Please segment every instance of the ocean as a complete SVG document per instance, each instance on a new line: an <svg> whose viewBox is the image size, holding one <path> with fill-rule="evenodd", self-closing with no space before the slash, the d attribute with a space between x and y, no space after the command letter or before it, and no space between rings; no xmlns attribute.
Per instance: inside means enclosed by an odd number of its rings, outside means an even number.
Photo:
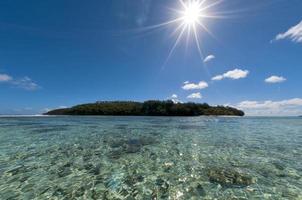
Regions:
<svg viewBox="0 0 302 200"><path fill-rule="evenodd" d="M294 117L154 117L80 116L54 116L50 117L0 117L0 199L147 199L283 199L302 199L302 118Z"/></svg>

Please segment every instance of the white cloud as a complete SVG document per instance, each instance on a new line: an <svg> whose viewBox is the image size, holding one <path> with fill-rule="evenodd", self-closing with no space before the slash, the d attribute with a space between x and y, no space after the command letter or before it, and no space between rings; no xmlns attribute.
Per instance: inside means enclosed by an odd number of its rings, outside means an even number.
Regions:
<svg viewBox="0 0 302 200"><path fill-rule="evenodd" d="M271 76L267 78L266 77L265 82L270 83L280 83L286 81L286 79L284 77L280 76Z"/></svg>
<svg viewBox="0 0 302 200"><path fill-rule="evenodd" d="M215 57L214 55L209 55L202 61L205 63L206 63L216 58Z"/></svg>
<svg viewBox="0 0 302 200"><path fill-rule="evenodd" d="M283 33L278 34L275 38L275 40L289 39L293 41L294 42L302 42L302 20L301 22L294 26L290 28L290 29Z"/></svg>
<svg viewBox="0 0 302 200"><path fill-rule="evenodd" d="M225 77L222 75L218 75L214 77L211 79L216 81L217 80L221 80Z"/></svg>
<svg viewBox="0 0 302 200"><path fill-rule="evenodd" d="M60 109L64 109L69 107L66 106L57 106L59 107L51 108L44 108L40 110L41 113L45 113L51 111L51 110Z"/></svg>
<svg viewBox="0 0 302 200"><path fill-rule="evenodd" d="M28 77L25 77L20 79L15 80L14 79L11 83L15 86L19 88L21 88L27 90L36 90L40 88L41 87L34 82Z"/></svg>
<svg viewBox="0 0 302 200"><path fill-rule="evenodd" d="M202 97L201 93L199 92L195 93L193 93L187 96L187 98L192 99L201 99Z"/></svg>
<svg viewBox="0 0 302 200"><path fill-rule="evenodd" d="M53 110L49 108L45 108L40 111L43 113L45 113L50 111Z"/></svg>
<svg viewBox="0 0 302 200"><path fill-rule="evenodd" d="M0 82L7 82L12 80L12 77L6 74L0 74Z"/></svg>
<svg viewBox="0 0 302 200"><path fill-rule="evenodd" d="M176 104L181 103L183 103L181 100L177 99L171 99L172 102Z"/></svg>
<svg viewBox="0 0 302 200"><path fill-rule="evenodd" d="M221 75L219 75L215 76L211 79L215 81L220 80L227 78L232 79L239 79L247 77L247 76L249 73L249 71L247 70L236 69L229 71Z"/></svg>
<svg viewBox="0 0 302 200"><path fill-rule="evenodd" d="M178 95L176 94L174 94L170 97L173 99L177 99L178 97Z"/></svg>
<svg viewBox="0 0 302 200"><path fill-rule="evenodd" d="M270 100L264 101L243 101L236 105L235 107L239 107L238 108L243 110L249 115L298 115L302 114L302 98L295 98L286 100L278 101L274 101Z"/></svg>
<svg viewBox="0 0 302 200"><path fill-rule="evenodd" d="M174 102L172 103L182 103L182 101L178 99L178 95L176 94L172 94L174 95L170 95L172 96L168 98L170 100Z"/></svg>
<svg viewBox="0 0 302 200"><path fill-rule="evenodd" d="M2 81L2 83L4 82L18 88L21 88L27 90L35 90L40 88L40 86L34 82L28 77L26 76L22 78L18 79L16 79L9 75L5 74L0 74L0 84Z"/></svg>
<svg viewBox="0 0 302 200"><path fill-rule="evenodd" d="M187 81L186 81L182 87L182 89L186 90L190 90L203 89L207 88L208 86L207 82L203 81L199 81L201 82L194 84L196 83L191 83Z"/></svg>

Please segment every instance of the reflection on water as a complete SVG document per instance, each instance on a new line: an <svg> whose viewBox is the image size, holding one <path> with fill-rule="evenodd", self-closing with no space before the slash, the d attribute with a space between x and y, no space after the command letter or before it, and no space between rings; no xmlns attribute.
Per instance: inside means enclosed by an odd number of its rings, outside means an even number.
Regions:
<svg viewBox="0 0 302 200"><path fill-rule="evenodd" d="M0 189L1 199L145 199L302 199L302 118L235 118L213 117L175 118L163 117L42 117L22 118L0 118Z"/></svg>

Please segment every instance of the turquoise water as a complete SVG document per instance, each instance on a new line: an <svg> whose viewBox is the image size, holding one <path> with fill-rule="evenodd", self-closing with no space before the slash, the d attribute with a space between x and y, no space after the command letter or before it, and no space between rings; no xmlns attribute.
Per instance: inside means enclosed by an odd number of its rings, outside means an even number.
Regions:
<svg viewBox="0 0 302 200"><path fill-rule="evenodd" d="M167 117L13 117L7 118L1 117L0 125L0 199L157 199L302 199L302 118L266 118L246 117L242 118L222 117L175 117L171 118Z"/></svg>

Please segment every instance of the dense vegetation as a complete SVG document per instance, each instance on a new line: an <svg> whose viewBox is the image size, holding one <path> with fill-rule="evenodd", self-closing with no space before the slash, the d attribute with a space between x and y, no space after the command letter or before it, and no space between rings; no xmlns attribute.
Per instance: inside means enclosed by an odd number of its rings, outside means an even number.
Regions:
<svg viewBox="0 0 302 200"><path fill-rule="evenodd" d="M49 115L122 115L145 116L189 116L212 115L228 115L243 116L244 112L240 110L231 107L217 106L213 107L205 103L202 104L198 103L175 103L171 100L165 101L161 101L151 100L153 101L137 102L119 101L109 102L105 101L87 104L78 105L70 108L52 110L44 114Z"/></svg>

